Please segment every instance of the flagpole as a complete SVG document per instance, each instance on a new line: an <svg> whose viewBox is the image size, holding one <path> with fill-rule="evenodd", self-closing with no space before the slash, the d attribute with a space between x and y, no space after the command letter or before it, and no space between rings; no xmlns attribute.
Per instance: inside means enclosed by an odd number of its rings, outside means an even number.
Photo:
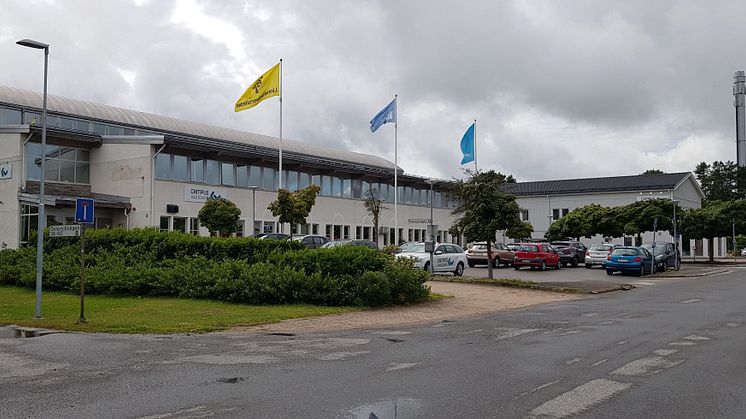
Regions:
<svg viewBox="0 0 746 419"><path fill-rule="evenodd" d="M282 129L282 76L282 59L280 59L280 73L279 86L280 90L279 99L280 117L279 130L279 171L278 182L279 186L277 190L282 189L283 185L282 179L283 175L282 170L282 159L283 155L282 142L283 138Z"/></svg>
<svg viewBox="0 0 746 419"><path fill-rule="evenodd" d="M394 189L395 187L394 201L395 232L394 237L395 241L394 245L399 246L399 239L398 216L398 182L397 178L398 166L398 99L398 95L395 95L396 108L395 123L395 154L394 177Z"/></svg>
<svg viewBox="0 0 746 419"><path fill-rule="evenodd" d="M478 171L477 164L477 121L475 117L474 122L474 159L475 171Z"/></svg>

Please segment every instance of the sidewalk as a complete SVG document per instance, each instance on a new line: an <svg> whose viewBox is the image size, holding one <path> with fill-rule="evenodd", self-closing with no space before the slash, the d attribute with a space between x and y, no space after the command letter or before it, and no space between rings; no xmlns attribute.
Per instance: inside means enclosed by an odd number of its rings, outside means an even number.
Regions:
<svg viewBox="0 0 746 419"><path fill-rule="evenodd" d="M268 333L295 333L328 331L354 329L372 329L397 327L431 323L447 320L480 315L552 302L573 300L581 297L575 295L532 290L516 289L486 285L466 284L443 282L427 282L433 292L454 297L410 306L401 306L324 316L288 320L277 323L248 327L239 327L228 330L227 333L261 332Z"/></svg>

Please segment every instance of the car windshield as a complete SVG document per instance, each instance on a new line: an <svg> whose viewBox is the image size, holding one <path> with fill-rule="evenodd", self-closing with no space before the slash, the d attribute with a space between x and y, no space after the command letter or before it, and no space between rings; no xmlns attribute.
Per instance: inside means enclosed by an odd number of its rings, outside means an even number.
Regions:
<svg viewBox="0 0 746 419"><path fill-rule="evenodd" d="M588 250L595 251L609 251L613 249L613 246L609 245L594 245Z"/></svg>
<svg viewBox="0 0 746 419"><path fill-rule="evenodd" d="M399 246L399 250L402 252L409 252L412 247L417 245L416 243L408 242L406 243L404 243Z"/></svg>
<svg viewBox="0 0 746 419"><path fill-rule="evenodd" d="M638 252L636 249L626 248L621 248L619 249L615 249L612 254L612 255L617 256L637 256Z"/></svg>
<svg viewBox="0 0 746 419"><path fill-rule="evenodd" d="M416 244L410 243L405 249L403 245L402 247L402 251L405 252L419 253L423 253L425 252L425 248L424 244L420 243L421 244Z"/></svg>
<svg viewBox="0 0 746 419"><path fill-rule="evenodd" d="M538 247L535 245L523 245L517 250L528 252L536 252L538 251Z"/></svg>
<svg viewBox="0 0 746 419"><path fill-rule="evenodd" d="M552 246L556 248L561 249L570 247L570 245L565 243L551 243Z"/></svg>

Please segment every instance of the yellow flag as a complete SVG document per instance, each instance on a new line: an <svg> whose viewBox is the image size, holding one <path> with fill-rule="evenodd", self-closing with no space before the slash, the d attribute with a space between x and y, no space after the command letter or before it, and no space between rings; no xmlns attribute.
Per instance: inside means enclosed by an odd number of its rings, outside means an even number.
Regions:
<svg viewBox="0 0 746 419"><path fill-rule="evenodd" d="M280 64L278 63L254 81L235 103L235 112L237 112L254 107L264 100L274 96L279 96L280 92Z"/></svg>

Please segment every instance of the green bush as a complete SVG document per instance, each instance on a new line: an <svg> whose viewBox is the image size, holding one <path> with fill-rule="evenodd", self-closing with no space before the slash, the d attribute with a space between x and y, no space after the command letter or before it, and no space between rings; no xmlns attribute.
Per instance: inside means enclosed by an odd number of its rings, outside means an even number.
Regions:
<svg viewBox="0 0 746 419"><path fill-rule="evenodd" d="M153 229L115 230L91 230L86 232L86 290L90 293L153 296L169 296L220 300L251 304L280 304L303 303L322 305L344 305L373 306L416 302L427 297L429 290L423 284L428 278L427 272L413 268L411 260L398 260L389 255L363 247L343 246L330 249L309 249L296 242L234 238L199 237L178 233L161 233ZM79 288L80 262L79 242L67 239L65 246L52 241L45 250L44 265L44 289L76 292ZM35 283L35 248L28 247L17 250L0 251L0 283L32 287Z"/></svg>

